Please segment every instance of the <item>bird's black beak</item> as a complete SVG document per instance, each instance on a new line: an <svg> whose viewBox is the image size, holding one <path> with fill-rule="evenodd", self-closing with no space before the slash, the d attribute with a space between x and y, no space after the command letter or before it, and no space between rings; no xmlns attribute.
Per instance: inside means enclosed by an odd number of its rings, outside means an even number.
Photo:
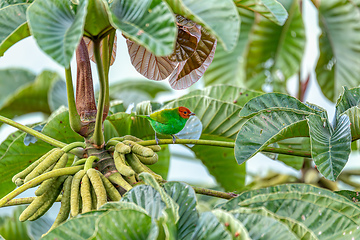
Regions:
<svg viewBox="0 0 360 240"><path fill-rule="evenodd" d="M189 116L195 116L195 113L190 113Z"/></svg>

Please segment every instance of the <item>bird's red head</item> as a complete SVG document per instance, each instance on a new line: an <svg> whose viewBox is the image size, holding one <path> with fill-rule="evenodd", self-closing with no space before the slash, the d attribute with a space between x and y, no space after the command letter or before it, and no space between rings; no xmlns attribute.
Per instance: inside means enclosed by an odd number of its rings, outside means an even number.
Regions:
<svg viewBox="0 0 360 240"><path fill-rule="evenodd" d="M190 116L195 115L195 114L191 112L188 108L184 107L179 107L178 111L181 117L185 119L188 119Z"/></svg>

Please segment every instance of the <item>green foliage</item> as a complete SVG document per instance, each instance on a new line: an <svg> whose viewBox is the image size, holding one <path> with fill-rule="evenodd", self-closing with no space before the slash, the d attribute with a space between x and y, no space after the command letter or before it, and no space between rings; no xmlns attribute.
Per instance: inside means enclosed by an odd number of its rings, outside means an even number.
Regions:
<svg viewBox="0 0 360 240"><path fill-rule="evenodd" d="M5 239L9 240L14 239L30 240L30 239L27 233L28 223L26 222L21 222L18 220L19 216L21 213L25 208L26 207L18 207L13 211L12 216L4 216L0 217L0 238L2 237L1 236Z"/></svg>

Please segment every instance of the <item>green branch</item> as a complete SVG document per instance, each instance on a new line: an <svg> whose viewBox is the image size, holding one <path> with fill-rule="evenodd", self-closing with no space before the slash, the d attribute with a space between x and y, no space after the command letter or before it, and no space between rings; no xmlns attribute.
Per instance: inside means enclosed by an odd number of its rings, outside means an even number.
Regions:
<svg viewBox="0 0 360 240"><path fill-rule="evenodd" d="M235 146L235 142L218 141L210 140L206 140L180 139L176 139L175 144L186 144L205 145L221 147L234 148ZM298 150L294 150L278 148L270 147L266 147L261 151L265 152L282 154L287 155L297 156L304 157L311 157L311 152L304 151ZM148 140L146 141L137 142L137 143L143 146L157 145L155 140ZM174 144L172 140L173 139L160 139L158 144ZM109 141L114 140L118 138L114 138Z"/></svg>
<svg viewBox="0 0 360 240"><path fill-rule="evenodd" d="M27 197L23 198L13 199L9 201L4 205L2 207L14 206L19 205L28 204L32 203L33 199L34 201L36 197ZM58 196L56 200L56 202L60 202L62 196Z"/></svg>
<svg viewBox="0 0 360 240"><path fill-rule="evenodd" d="M1 199L0 200L0 207L2 207L9 201L23 192L28 189L36 186L42 182L48 179L61 176L68 175L72 175L79 171L79 170L83 169L84 166L73 166L75 167L60 168L62 169L53 170L47 173L41 175L25 183L8 194Z"/></svg>
<svg viewBox="0 0 360 240"><path fill-rule="evenodd" d="M71 71L71 67L69 65L69 67L65 69L66 81L67 96L68 100L69 115L70 125L73 131L77 133L80 132L80 131L82 127L82 123L79 115L76 108L76 104L74 94L73 84Z"/></svg>
<svg viewBox="0 0 360 240"><path fill-rule="evenodd" d="M198 187L194 187L193 185L192 187L197 194L199 194L211 196L221 198L227 199L231 199L237 197L238 195L239 194L223 192L209 189Z"/></svg>
<svg viewBox="0 0 360 240"><path fill-rule="evenodd" d="M16 122L12 120L0 115L0 121L16 128L22 131L32 135L37 138L54 146L61 148L65 147L67 144L52 138L44 134L37 131L26 126Z"/></svg>
<svg viewBox="0 0 360 240"><path fill-rule="evenodd" d="M100 53L100 40L94 40L94 54L96 62L98 73L100 86L97 110L94 135L92 137L92 143L99 147L103 145L104 143L104 137L102 129L102 122L105 102L106 96L106 79L105 79L103 66Z"/></svg>

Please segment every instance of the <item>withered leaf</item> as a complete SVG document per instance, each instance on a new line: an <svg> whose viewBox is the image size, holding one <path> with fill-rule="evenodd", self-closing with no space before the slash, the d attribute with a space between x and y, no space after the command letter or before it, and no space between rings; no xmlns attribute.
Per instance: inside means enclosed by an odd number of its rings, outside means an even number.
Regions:
<svg viewBox="0 0 360 240"><path fill-rule="evenodd" d="M201 26L190 20L185 18L178 14L176 20L177 18L178 31L177 40L174 51L168 58L172 61L180 62L184 61L192 56L196 49L201 37Z"/></svg>
<svg viewBox="0 0 360 240"><path fill-rule="evenodd" d="M132 41L127 39L126 40L131 61L132 64L138 72L144 76L149 79L156 80L162 80L168 77L173 71L176 66L176 63L171 61L166 57L162 57L156 56L149 51L143 46L139 45Z"/></svg>
<svg viewBox="0 0 360 240"><path fill-rule="evenodd" d="M205 30L201 28L201 38L199 42L196 50L190 58L185 61L179 63L169 78L169 82L172 88L178 90L187 88L199 80L213 60L217 42L216 38L211 35Z"/></svg>

